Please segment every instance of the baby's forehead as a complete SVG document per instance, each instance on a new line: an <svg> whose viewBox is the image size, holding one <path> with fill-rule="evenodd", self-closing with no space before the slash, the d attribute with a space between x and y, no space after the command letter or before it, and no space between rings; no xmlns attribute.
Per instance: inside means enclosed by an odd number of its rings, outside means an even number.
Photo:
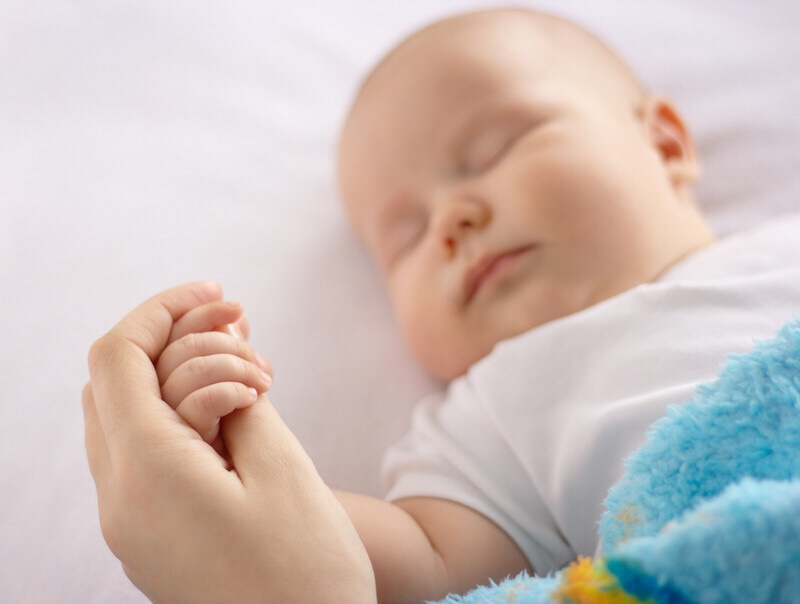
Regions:
<svg viewBox="0 0 800 604"><path fill-rule="evenodd" d="M385 75L398 70L409 69L423 61L439 58L460 59L462 55L475 53L492 54L496 50L492 44L484 45L480 43L497 36L502 40L517 36L529 43L536 42L540 44L546 42L544 34L547 29L539 22L540 16L529 11L515 10L492 10L454 16L434 23L415 32L403 40L385 55L366 77L361 87L362 91L368 89L372 83L381 81ZM538 27L541 31L531 31Z"/></svg>
<svg viewBox="0 0 800 604"><path fill-rule="evenodd" d="M640 82L631 69L608 45L593 34L574 23L555 16L526 9L493 9L450 17L428 26L414 33L401 42L376 65L363 82L353 104L353 108L366 100L380 99L383 93L391 93L392 84L398 74L415 72L421 64L439 59L455 63L470 56L491 56L497 65L516 60L523 54L527 63L549 65L557 62L560 67L560 76L566 79L575 73L575 67L588 66L597 73L607 77L606 86L621 85L637 97L641 92ZM454 69L447 77L469 76ZM510 47L514 52L506 52Z"/></svg>

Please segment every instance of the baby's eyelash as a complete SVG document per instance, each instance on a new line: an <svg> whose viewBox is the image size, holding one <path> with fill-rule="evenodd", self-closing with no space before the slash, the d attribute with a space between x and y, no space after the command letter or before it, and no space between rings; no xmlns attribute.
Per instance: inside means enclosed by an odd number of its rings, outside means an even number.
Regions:
<svg viewBox="0 0 800 604"><path fill-rule="evenodd" d="M477 159L468 155L464 162L464 171L469 174L477 174L486 171L494 165L513 148L520 139L528 132L529 128L525 127L517 130L511 134L501 137L499 144L492 140L490 143L490 152L481 158L479 153Z"/></svg>
<svg viewBox="0 0 800 604"><path fill-rule="evenodd" d="M416 228L410 236L406 238L400 247L400 254L404 254L412 250L419 242L423 238L424 234L427 229L427 223L424 225L422 225Z"/></svg>
<svg viewBox="0 0 800 604"><path fill-rule="evenodd" d="M402 259L410 253L424 237L427 230L427 219L417 224L399 239L399 244L396 244L391 258L390 265L394 265L397 261Z"/></svg>

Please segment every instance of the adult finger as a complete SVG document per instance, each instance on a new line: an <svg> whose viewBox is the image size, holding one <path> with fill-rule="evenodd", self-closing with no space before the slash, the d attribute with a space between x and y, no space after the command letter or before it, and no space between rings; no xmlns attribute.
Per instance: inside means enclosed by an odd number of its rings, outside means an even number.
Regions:
<svg viewBox="0 0 800 604"><path fill-rule="evenodd" d="M89 367L96 410L110 451L117 447L135 446L163 428L164 417L164 404L161 398L159 385L153 362L160 355L168 340L173 323L193 309L222 297L221 288L216 283L200 282L176 287L153 297L132 311L105 335L93 344L89 354Z"/></svg>

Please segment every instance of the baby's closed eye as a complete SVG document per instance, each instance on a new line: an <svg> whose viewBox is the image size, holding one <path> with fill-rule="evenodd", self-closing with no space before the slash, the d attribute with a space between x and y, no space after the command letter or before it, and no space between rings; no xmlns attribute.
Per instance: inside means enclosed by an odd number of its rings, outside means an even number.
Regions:
<svg viewBox="0 0 800 604"><path fill-rule="evenodd" d="M476 137L472 139L466 147L461 164L463 172L470 175L482 173L490 168L503 158L505 154L513 148L516 142L526 134L533 125L527 121L512 120L496 122L481 130Z"/></svg>
<svg viewBox="0 0 800 604"><path fill-rule="evenodd" d="M384 270L389 270L400 260L413 250L423 238L428 226L428 218L427 211L423 206L418 206L412 201L404 199L391 204L382 214L374 242L376 254Z"/></svg>
<svg viewBox="0 0 800 604"><path fill-rule="evenodd" d="M414 249L415 247L423 237L426 230L428 221L426 217L420 213L417 213L412 217L405 218L396 225L392 237L392 262L395 262Z"/></svg>

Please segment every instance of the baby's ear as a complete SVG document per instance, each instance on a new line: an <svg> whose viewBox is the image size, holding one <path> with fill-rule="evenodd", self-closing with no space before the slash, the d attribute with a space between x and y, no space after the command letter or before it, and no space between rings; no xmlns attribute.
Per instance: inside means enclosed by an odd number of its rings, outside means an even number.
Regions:
<svg viewBox="0 0 800 604"><path fill-rule="evenodd" d="M671 180L675 186L690 186L699 178L700 167L691 136L684 122L679 114L669 101L662 97L656 96L650 96L644 102L642 113L643 122L649 139L651 143L659 153Z"/></svg>

